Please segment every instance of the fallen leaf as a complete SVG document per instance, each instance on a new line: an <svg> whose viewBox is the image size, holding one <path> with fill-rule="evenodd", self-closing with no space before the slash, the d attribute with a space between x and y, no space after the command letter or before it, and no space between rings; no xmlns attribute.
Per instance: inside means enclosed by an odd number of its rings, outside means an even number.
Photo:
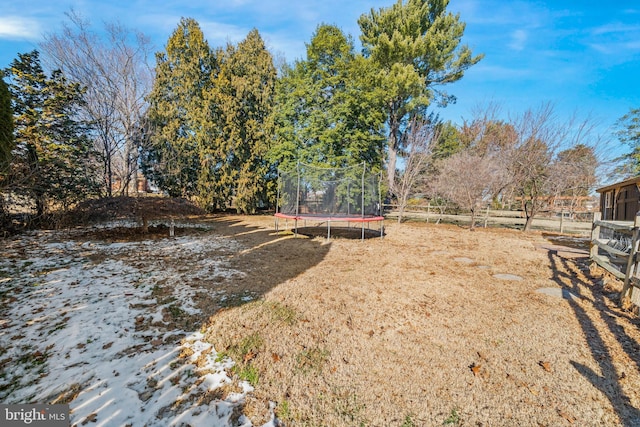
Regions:
<svg viewBox="0 0 640 427"><path fill-rule="evenodd" d="M103 345L102 349L105 350L110 348L113 344L113 342L109 342L111 343L108 343L104 345Z"/></svg>
<svg viewBox="0 0 640 427"><path fill-rule="evenodd" d="M278 362L280 360L280 356L276 353L272 353L272 358L274 362Z"/></svg>
<svg viewBox="0 0 640 427"><path fill-rule="evenodd" d="M244 363L246 363L250 361L255 358L257 354L255 352L251 351L249 351L244 357Z"/></svg>
<svg viewBox="0 0 640 427"><path fill-rule="evenodd" d="M544 361L539 361L538 364L547 372L551 372L551 367L550 362Z"/></svg>
<svg viewBox="0 0 640 427"><path fill-rule="evenodd" d="M526 383L526 387L533 395L538 396L539 394L539 392L531 386L527 384Z"/></svg>
<svg viewBox="0 0 640 427"><path fill-rule="evenodd" d="M565 419L566 420L571 424L573 424L576 420L576 418L571 415L567 413L562 410L558 409L558 415Z"/></svg>
<svg viewBox="0 0 640 427"><path fill-rule="evenodd" d="M475 376L479 376L481 368L481 365L477 364L474 362L473 364L469 366L474 375Z"/></svg>

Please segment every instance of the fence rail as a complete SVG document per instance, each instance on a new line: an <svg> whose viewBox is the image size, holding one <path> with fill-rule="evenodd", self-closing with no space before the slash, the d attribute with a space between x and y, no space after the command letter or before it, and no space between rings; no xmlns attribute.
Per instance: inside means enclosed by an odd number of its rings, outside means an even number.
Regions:
<svg viewBox="0 0 640 427"><path fill-rule="evenodd" d="M638 250L640 241L640 215L636 216L634 222L618 222L601 220L601 213L596 212L593 219L590 248L590 259L616 277L624 281L619 304L624 305L630 302L640 307L640 276L638 278L640 258Z"/></svg>
<svg viewBox="0 0 640 427"><path fill-rule="evenodd" d="M582 220L568 218L569 211L557 211L551 216L536 216L533 221L533 229L564 233L579 234L588 237L591 232L592 214L589 214L589 219ZM452 211L444 212L436 205L424 205L416 206L412 205L407 207L402 216L406 218L428 221L437 221L470 223L470 213L465 211ZM522 211L508 210L496 210L484 208L476 213L476 226L496 226L522 228L526 220ZM399 214L398 206L391 204L383 204L384 214L386 218L397 218Z"/></svg>

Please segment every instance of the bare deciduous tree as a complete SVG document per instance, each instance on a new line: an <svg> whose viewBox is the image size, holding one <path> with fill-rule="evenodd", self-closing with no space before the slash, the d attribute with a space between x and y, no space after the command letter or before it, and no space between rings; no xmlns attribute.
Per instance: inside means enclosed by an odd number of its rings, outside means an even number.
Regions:
<svg viewBox="0 0 640 427"><path fill-rule="evenodd" d="M530 109L517 118L506 121L498 120L495 107L491 106L462 125L460 133L462 151L438 163L439 175L432 185L433 192L471 211L472 225L479 202L500 201L504 204L515 198L521 205L526 219L524 228L525 232L531 229L533 218L557 196L572 197L573 206L580 196L585 196L594 188L598 155L595 149L598 139L593 136L593 122L589 119L579 122L572 118L566 121L557 120L551 103L534 110Z"/></svg>
<svg viewBox="0 0 640 427"><path fill-rule="evenodd" d="M482 156L469 150L465 150L442 160L438 166L439 174L433 183L434 192L465 209L471 212L470 229L474 229L476 215L480 207L490 200L501 172L497 168L497 164L491 156Z"/></svg>
<svg viewBox="0 0 640 427"><path fill-rule="evenodd" d="M554 197L560 200L562 209L567 210L573 216L579 206L581 198L588 196L590 192L595 186L597 181L596 170L598 166L598 161L593 147L579 143L573 147L559 152L551 168L550 174L555 193Z"/></svg>
<svg viewBox="0 0 640 427"><path fill-rule="evenodd" d="M403 136L404 140L403 145L405 148L404 163L404 167L394 178L392 192L396 195L398 204L398 223L402 221L409 197L417 187L425 180L428 168L431 162L433 149L438 139L436 127L431 125L428 121L423 119L413 118L407 130Z"/></svg>
<svg viewBox="0 0 640 427"><path fill-rule="evenodd" d="M91 30L90 24L72 10L67 15L69 22L63 24L61 32L47 35L41 47L54 68L61 69L67 77L86 87L84 114L93 125L93 135L96 148L102 153L104 194L111 197L115 179L120 180L120 193L128 195L129 183L137 177L138 148L143 136L143 120L147 107L146 96L149 92L152 80L152 69L147 65L151 48L148 39L143 35L125 28L119 24L105 24L105 37L101 36Z"/></svg>
<svg viewBox="0 0 640 427"><path fill-rule="evenodd" d="M587 119L579 123L574 116L565 121L558 120L552 104L546 104L535 110L529 109L514 123L518 136L517 143L508 153L508 164L507 169L510 175L512 189L520 199L526 219L524 231L530 231L533 219L541 210L547 206L552 198L567 191L571 188L582 188L588 192L596 182L592 174L596 166L597 161L592 138L593 131L592 121ZM582 153L585 164L575 161L567 162L572 157L569 153L574 152L577 159L581 146L591 154ZM569 165L573 162L577 165Z"/></svg>

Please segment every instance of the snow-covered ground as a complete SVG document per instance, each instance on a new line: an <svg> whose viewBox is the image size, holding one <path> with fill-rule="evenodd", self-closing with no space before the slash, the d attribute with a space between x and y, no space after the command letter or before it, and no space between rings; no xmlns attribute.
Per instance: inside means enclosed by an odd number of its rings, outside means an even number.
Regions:
<svg viewBox="0 0 640 427"><path fill-rule="evenodd" d="M200 312L194 301L194 288L187 284L207 278L244 274L225 267L225 258L243 249L235 240L208 232L181 237L118 243L72 238L72 232L36 232L0 241L0 401L4 403L70 403L71 423L81 425L89 421L96 426L207 426L253 425L241 410L243 401L252 388L248 383L230 378L229 373L234 361L220 357L199 331L178 330L165 320L167 309L176 308L190 316ZM160 305L153 290L160 282L174 294Z"/></svg>

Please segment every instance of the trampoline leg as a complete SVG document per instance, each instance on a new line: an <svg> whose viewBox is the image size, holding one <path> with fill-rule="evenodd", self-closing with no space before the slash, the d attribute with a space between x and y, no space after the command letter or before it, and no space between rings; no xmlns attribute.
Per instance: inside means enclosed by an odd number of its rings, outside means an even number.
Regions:
<svg viewBox="0 0 640 427"><path fill-rule="evenodd" d="M295 228L294 230L294 234L297 238L297 223L298 221L296 217L295 221L295 225L294 223Z"/></svg>
<svg viewBox="0 0 640 427"><path fill-rule="evenodd" d="M364 240L365 236L365 226L363 222L362 224L362 240Z"/></svg>
<svg viewBox="0 0 640 427"><path fill-rule="evenodd" d="M330 240L330 221L327 221L328 232L327 236L327 240Z"/></svg>

